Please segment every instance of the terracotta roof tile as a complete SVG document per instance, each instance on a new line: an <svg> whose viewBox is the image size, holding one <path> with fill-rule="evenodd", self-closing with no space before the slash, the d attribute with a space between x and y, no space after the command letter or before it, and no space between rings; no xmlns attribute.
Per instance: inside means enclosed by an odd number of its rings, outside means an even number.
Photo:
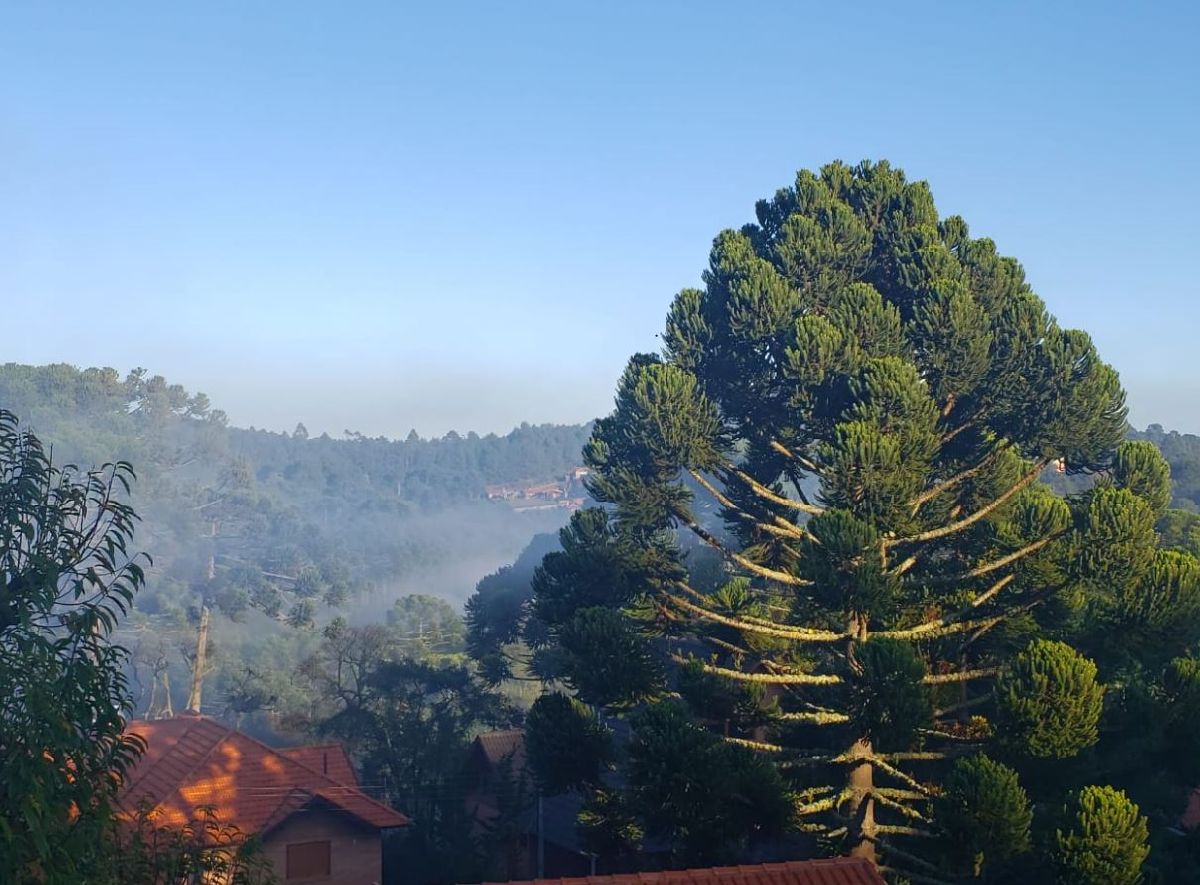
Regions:
<svg viewBox="0 0 1200 885"><path fill-rule="evenodd" d="M277 752L313 770L321 773L341 784L349 786L358 786L357 777L342 745L334 743L322 745L282 748Z"/></svg>
<svg viewBox="0 0 1200 885"><path fill-rule="evenodd" d="M281 752L207 718L192 715L166 720L130 722L127 730L145 738L148 747L122 788L120 803L129 815L142 802L152 803L157 824L177 827L197 818L202 807L212 807L220 824L235 826L244 833L262 833L294 811L314 801L324 802L370 826L382 829L407 825L408 818L361 792L350 771L348 782L343 771L332 771L329 777L293 756L307 757L303 747ZM339 747L340 758L348 770L349 764Z"/></svg>
<svg viewBox="0 0 1200 885"><path fill-rule="evenodd" d="M511 756L514 770L520 771L524 769L525 752L524 743L524 735L522 729L511 729L481 733L476 741L490 765L497 765L506 757Z"/></svg>
<svg viewBox="0 0 1200 885"><path fill-rule="evenodd" d="M874 866L867 860L858 858L829 858L823 859L725 867L596 876L574 878L534 880L527 885L884 885L884 880Z"/></svg>

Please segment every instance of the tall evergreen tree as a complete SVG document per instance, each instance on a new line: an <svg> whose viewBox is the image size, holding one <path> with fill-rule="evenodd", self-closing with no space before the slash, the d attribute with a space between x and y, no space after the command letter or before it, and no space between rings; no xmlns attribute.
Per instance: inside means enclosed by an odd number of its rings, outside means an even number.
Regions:
<svg viewBox="0 0 1200 885"><path fill-rule="evenodd" d="M1086 333L1061 328L1030 288L1017 261L1000 255L991 240L971 238L961 217L938 217L929 189L885 163L833 164L758 203L757 222L715 238L703 288L680 291L668 314L662 355L635 354L619 382L614 413L598 422L586 450L590 488L610 517L580 517L570 530L588 553L564 552L542 569L525 635L589 702L623 706L663 697L670 685L653 663L656 654L687 668L693 712L712 722L709 700L727 711L749 700L768 721L727 716L725 740L776 759L791 780L798 818L843 850L898 866L926 864L903 839L929 834L932 786L953 757L978 752L996 728L983 717L993 708L992 679L1006 671L1000 727L1008 747L1060 756L1093 742L1100 693L1093 668L1068 647L1028 645L1048 628L1069 638L1092 606L1158 630L1157 604L1176 605L1179 566L1156 559L1152 526L1163 507L1164 464L1145 448L1117 450L1125 428L1124 395L1115 372L1099 359ZM723 556L730 582L713 593L690 583L679 535L692 535ZM1056 462L1072 473L1112 470L1108 485L1064 501L1039 483L1042 472ZM1049 685L1070 700L1069 735L1048 736L1058 712L1032 695ZM598 593L586 562L629 563ZM584 675L612 671L612 677L591 686Z"/></svg>

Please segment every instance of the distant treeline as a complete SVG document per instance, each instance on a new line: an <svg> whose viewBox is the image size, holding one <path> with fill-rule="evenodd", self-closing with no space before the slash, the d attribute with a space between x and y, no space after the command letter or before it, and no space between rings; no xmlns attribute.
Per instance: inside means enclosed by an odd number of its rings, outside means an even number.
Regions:
<svg viewBox="0 0 1200 885"><path fill-rule="evenodd" d="M207 397L138 368L124 376L112 368L79 369L69 365L28 366L0 365L0 408L14 413L52 449L54 463L89 468L120 459L131 462L138 476L131 500L141 517L136 544L155 558L126 640L145 650L145 658L159 668L165 657L175 672L176 705L181 704L199 611L208 607L214 616L211 697L221 698L227 685L264 649L263 617L302 628L342 612L382 618L399 585L416 580L420 592L464 599L478 578L514 556L535 533L553 531L566 521L565 511L516 514L506 505L486 499L487 484L560 478L579 462L588 426L524 425L503 436L449 433L442 439L393 441L348 433L346 439L310 438L302 425L291 434L234 428ZM290 631L268 630L290 647ZM259 667L281 664L260 658ZM222 712L205 702L206 712Z"/></svg>
<svg viewBox="0 0 1200 885"><path fill-rule="evenodd" d="M432 508L483 498L485 484L556 478L578 464L589 430L589 425L521 425L505 435L450 432L441 438L423 439L414 431L401 441L346 431L344 440L323 435L311 439L302 423L291 434L229 427L225 412L211 407L207 397L137 368L123 377L113 368L78 369L66 364L31 366L8 363L0 368L0 404L21 416L23 423L55 442L61 457L85 465L117 457L133 461L138 468L160 466L172 445L189 453L245 459L259 481L305 498L379 495L409 505Z"/></svg>

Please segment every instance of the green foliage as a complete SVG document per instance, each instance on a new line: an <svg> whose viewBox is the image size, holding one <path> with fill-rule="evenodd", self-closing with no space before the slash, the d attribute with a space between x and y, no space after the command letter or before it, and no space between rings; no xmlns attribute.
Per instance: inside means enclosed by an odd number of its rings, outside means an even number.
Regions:
<svg viewBox="0 0 1200 885"><path fill-rule="evenodd" d="M465 626L462 615L452 606L443 599L423 594L409 594L397 600L387 614L387 624L408 647L410 656L419 657L432 653L443 654L459 654L465 649Z"/></svg>
<svg viewBox="0 0 1200 885"><path fill-rule="evenodd" d="M138 369L124 377L111 369L0 365L0 402L37 428L57 456L84 465L126 461L138 464L141 536L147 539L156 561L125 628L145 646L165 649L167 669L155 675L135 655L134 690L169 675L176 709L183 708L201 606L213 613L204 712L219 713L217 703L242 676L249 655L257 672L268 671L255 649L266 636L286 636L287 660L307 654L314 637L305 634L335 609L361 616L375 587L420 580L430 594L454 596L462 587L444 586L446 572L460 573L465 550L484 561L520 548L532 532L557 530L567 515L563 509L514 513L510 503L486 500L488 486L560 479L578 463L588 428L522 425L506 435L448 435L441 439L386 440L348 433L346 438L234 428L206 398ZM280 713L289 715L296 693L274 691ZM569 495L583 497L582 487L572 479ZM142 713L148 693L136 699Z"/></svg>
<svg viewBox="0 0 1200 885"><path fill-rule="evenodd" d="M586 850L602 857L621 857L630 855L639 848L644 837L644 831L630 802L627 794L619 790L597 789L588 795L577 817L577 828Z"/></svg>
<svg viewBox="0 0 1200 885"><path fill-rule="evenodd" d="M344 744L358 764L362 781L376 785L382 798L414 819L401 840L398 861L414 883L477 880L486 875L462 798L468 784L465 760L470 738L479 728L511 726L514 714L501 697L482 686L468 668L415 660L406 656L395 635L382 626L351 628L338 621L326 629L319 650L301 666L301 675L310 685L316 700L313 712L304 725L320 736L336 738Z"/></svg>
<svg viewBox="0 0 1200 885"><path fill-rule="evenodd" d="M1197 636L1196 618L1200 611L1200 563L1195 556L1175 550L1157 550L1153 563L1143 579L1138 584L1119 586L1113 594L1113 628L1122 644L1127 645L1140 640L1146 646L1158 644L1159 649L1177 650L1185 646Z"/></svg>
<svg viewBox="0 0 1200 885"><path fill-rule="evenodd" d="M695 716L721 727L730 726L739 733L745 733L756 727L767 725L778 712L778 700L773 698L768 700L761 685L743 685L706 671L701 661L693 659L679 669L676 689Z"/></svg>
<svg viewBox="0 0 1200 885"><path fill-rule="evenodd" d="M1155 554L1155 515L1151 506L1128 489L1102 488L1093 493L1084 517L1085 525L1082 535L1080 566L1082 579L1098 593L1106 593L1118 588L1133 586L1140 582L1152 566Z"/></svg>
<svg viewBox="0 0 1200 885"><path fill-rule="evenodd" d="M1134 885L1141 881L1141 868L1149 854L1147 821L1138 808L1124 793L1107 786L1089 786L1082 790L1064 810L1064 826L1056 831L1052 855L1057 872L1057 881L1065 885Z"/></svg>
<svg viewBox="0 0 1200 885"><path fill-rule="evenodd" d="M815 583L819 597L826 607L842 615L886 613L894 606L899 582L886 573L878 553L879 533L870 523L845 510L831 509L809 521L807 528L811 535L802 542L801 550L806 572Z"/></svg>
<svg viewBox="0 0 1200 885"><path fill-rule="evenodd" d="M979 755L958 760L945 780L942 794L935 803L936 818L940 825L943 849L953 864L961 871L969 871L978 877L985 869L990 870L1029 849L1032 807L1015 771L985 755Z"/></svg>
<svg viewBox="0 0 1200 885"><path fill-rule="evenodd" d="M1101 487L1092 496L1084 518L1086 527L1080 547L1079 572L1087 591L1093 646L1128 656L1133 655L1162 660L1183 650L1200 635L1195 621L1200 609L1200 568L1194 555L1179 549L1158 549L1155 526L1156 514L1150 503L1126 488ZM1136 483L1135 469L1161 480L1165 469L1160 456L1145 452L1146 442L1124 444L1124 467L1117 475Z"/></svg>
<svg viewBox="0 0 1200 885"><path fill-rule="evenodd" d="M539 536L534 538L513 565L504 567L480 580L474 592L465 604L466 640L468 653L478 663L481 676L493 685L510 678L513 672L508 647L518 642L522 637L532 594L531 581L544 555L555 548L554 536Z"/></svg>
<svg viewBox="0 0 1200 885"><path fill-rule="evenodd" d="M1173 655L1181 654L1200 634L1195 622L1200 606L1200 573L1195 556L1180 549L1159 549L1155 527L1156 515L1150 504L1126 488L1100 487L1094 492L1082 517L1083 526L1078 544L1077 570L1081 588L1086 594L1086 645L1118 660L1142 657L1154 667Z"/></svg>
<svg viewBox="0 0 1200 885"><path fill-rule="evenodd" d="M766 759L748 749L724 742L692 721L681 704L667 700L640 710L633 720L634 736L628 747L630 780L637 817L644 821L647 834L667 839L680 856L690 862L708 862L725 858L752 840L767 838L784 830L791 818L791 800L775 767Z"/></svg>
<svg viewBox="0 0 1200 885"><path fill-rule="evenodd" d="M1102 709L1104 688L1096 681L1097 667L1064 643L1038 639L1017 656L997 680L996 691L998 728L1007 745L1016 752L1036 758L1066 759L1095 744L1098 738L1098 725Z"/></svg>
<svg viewBox="0 0 1200 885"><path fill-rule="evenodd" d="M592 607L622 608L630 604L646 588L643 576L630 567L631 551L623 545L616 531L610 526L608 514L600 508L585 508L572 515L570 523L559 532L561 550L546 554L532 579L533 613L545 624L552 627L564 624L580 609Z"/></svg>
<svg viewBox="0 0 1200 885"><path fill-rule="evenodd" d="M127 612L144 580L141 559L128 552L137 516L124 500L134 473L123 462L86 473L53 465L37 437L21 430L13 414L0 410L0 676L0 881L81 882L102 860L111 843L116 789L143 747L138 740L125 734L123 717L132 701L125 669L129 653L109 640L119 618Z"/></svg>
<svg viewBox="0 0 1200 885"><path fill-rule="evenodd" d="M522 866L521 849L528 844L528 815L538 801L526 772L518 767L518 758L514 752L499 760L486 778L495 814L480 820L478 814L466 823L471 827L479 825L482 830L482 839L474 840L482 851L479 867L487 870L484 875L502 880L509 880L520 873ZM417 844L425 843L430 862L438 860L438 851L429 851L429 844L438 832L426 826L423 832L418 831ZM454 868L461 870L470 863L460 856L442 872L440 877L442 882L461 881L450 878L449 871ZM462 826L464 821L451 819L442 822L443 826ZM413 846L413 840L408 840L409 855ZM470 783L468 790L478 786ZM463 834L457 833L459 842Z"/></svg>
<svg viewBox="0 0 1200 885"><path fill-rule="evenodd" d="M1142 439L1155 443L1171 466L1171 474L1173 490L1172 506L1194 512L1200 508L1200 436L1165 431L1161 425L1152 424L1143 432L1131 432L1133 439Z"/></svg>
<svg viewBox="0 0 1200 885"><path fill-rule="evenodd" d="M613 756L611 734L598 720L594 713L579 701L556 692L540 696L528 712L525 723L525 742L527 758L541 790L545 795L555 795L571 789L600 784L601 773L611 764Z"/></svg>
<svg viewBox="0 0 1200 885"><path fill-rule="evenodd" d="M662 668L647 638L630 618L619 610L601 607L580 609L574 617L557 631L558 646L561 651L560 666L563 679L588 703L607 706L625 707L661 692L665 680Z"/></svg>
<svg viewBox="0 0 1200 885"><path fill-rule="evenodd" d="M1157 447L1149 441L1125 441L1117 448L1111 470L1112 478L1118 488L1128 489L1148 504L1157 516L1161 516L1169 506L1172 498L1171 473L1169 464Z"/></svg>
<svg viewBox="0 0 1200 885"><path fill-rule="evenodd" d="M1189 783L1200 775L1200 662L1191 657L1181 657L1170 661L1163 673L1157 716L1162 727L1166 744L1167 760L1177 776Z"/></svg>
<svg viewBox="0 0 1200 885"><path fill-rule="evenodd" d="M915 743L919 729L930 725L933 711L929 691L920 681L926 674L925 664L910 643L884 638L876 638L854 649L859 669L851 674L844 708L859 736L871 741L873 746L882 751L907 750Z"/></svg>
<svg viewBox="0 0 1200 885"><path fill-rule="evenodd" d="M831 507L844 508L879 529L900 531L913 527L910 499L921 490L938 448L937 408L914 364L894 356L869 360L858 373L849 377L848 406L835 430L834 439L823 446L820 453L824 463L822 495Z"/></svg>
<svg viewBox="0 0 1200 885"><path fill-rule="evenodd" d="M213 881L234 885L271 885L278 881L272 864L263 852L258 836L248 836L236 828L219 822L212 808L201 809L200 815L180 826L157 826L148 815L149 809L138 809L133 820L119 831L117 848L107 866L89 871L89 882L128 885L157 885L163 883Z"/></svg>
<svg viewBox="0 0 1200 885"><path fill-rule="evenodd" d="M1164 546L1181 549L1200 557L1200 513L1174 509L1165 512L1156 525Z"/></svg>

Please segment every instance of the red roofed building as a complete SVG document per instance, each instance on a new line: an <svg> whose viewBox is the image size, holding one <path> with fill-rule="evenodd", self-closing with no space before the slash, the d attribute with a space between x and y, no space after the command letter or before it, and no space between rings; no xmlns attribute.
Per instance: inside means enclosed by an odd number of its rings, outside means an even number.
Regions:
<svg viewBox="0 0 1200 885"><path fill-rule="evenodd" d="M885 885L885 881L875 867L866 859L842 857L799 861L657 872L647 872L571 878L533 880L529 885Z"/></svg>
<svg viewBox="0 0 1200 885"><path fill-rule="evenodd" d="M324 883L328 885L371 885L382 881L382 831L408 825L407 817L368 796L360 788L348 759L339 745L275 749L205 717L187 714L171 719L131 722L126 730L145 739L147 749L127 778L118 800L128 816L140 806L149 804L155 825L178 828L201 817L203 808L211 807L219 824L235 827L243 834L260 836L264 850L282 883Z"/></svg>

